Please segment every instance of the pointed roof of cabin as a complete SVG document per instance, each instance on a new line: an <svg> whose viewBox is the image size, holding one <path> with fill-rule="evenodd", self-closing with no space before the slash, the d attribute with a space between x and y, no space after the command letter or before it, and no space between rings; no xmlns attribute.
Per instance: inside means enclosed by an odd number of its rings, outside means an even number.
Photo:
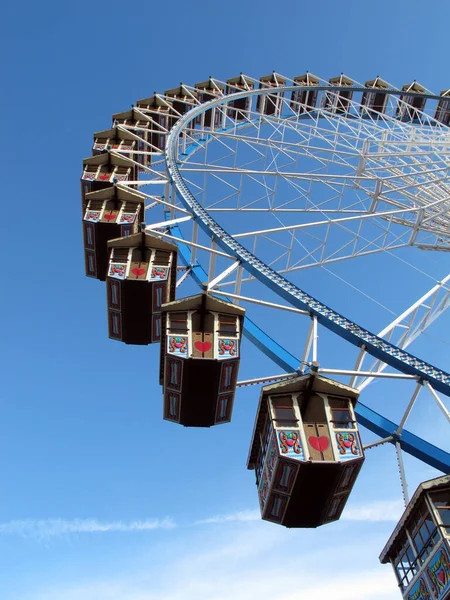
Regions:
<svg viewBox="0 0 450 600"><path fill-rule="evenodd" d="M93 134L94 139L99 138L111 138L125 140L129 140L133 141L136 139L136 135L132 132L120 128L116 126L111 128L107 130L98 131Z"/></svg>
<svg viewBox="0 0 450 600"><path fill-rule="evenodd" d="M83 159L83 165L96 166L110 164L114 166L118 166L129 167L135 166L133 161L129 159L124 156L117 153L112 153L106 150L104 153L96 155L91 156Z"/></svg>
<svg viewBox="0 0 450 600"><path fill-rule="evenodd" d="M108 248L129 248L138 247L142 245L149 248L163 250L173 252L178 252L178 247L174 244L166 241L162 239L144 232L140 232L132 235L113 239L108 241Z"/></svg>
<svg viewBox="0 0 450 600"><path fill-rule="evenodd" d="M144 204L145 202L145 196L141 193L135 190L128 188L118 186L114 186L91 192L86 193L85 197L87 202L90 200L110 200L129 201Z"/></svg>
<svg viewBox="0 0 450 600"><path fill-rule="evenodd" d="M206 297L205 310L233 315L244 316L245 312L244 308L223 300L221 300L206 293ZM175 311L181 311L196 310L202 308L202 299L204 294L202 293L197 295L191 296L170 302L162 305L162 312Z"/></svg>

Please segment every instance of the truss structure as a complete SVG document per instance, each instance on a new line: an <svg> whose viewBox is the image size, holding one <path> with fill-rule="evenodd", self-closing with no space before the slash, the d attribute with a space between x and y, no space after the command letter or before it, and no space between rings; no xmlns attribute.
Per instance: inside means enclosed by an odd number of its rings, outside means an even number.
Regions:
<svg viewBox="0 0 450 600"><path fill-rule="evenodd" d="M270 77L258 79L245 75L224 82L213 78L193 86L186 85L138 102L131 112L115 115L112 126L137 140L136 149L116 149L111 154L125 157L139 168L140 175L137 181L122 181L117 185L137 187L146 199L148 231L177 242L185 268L179 284L189 275L202 285L205 281L210 292L233 301L267 306L306 317L305 343L301 359L280 345L248 318L246 336L269 356L285 373L240 382L245 386L285 377L309 368L346 378L361 391L375 378L415 380L416 386L400 424L395 424L358 402L359 422L381 437L380 443L393 442L402 465L401 449L445 472L450 472L450 455L410 433L403 427L423 386L448 420L449 413L438 393L450 396L450 375L405 350L450 306L450 275L445 276L376 335L308 294L292 281L296 273L378 253L386 255L405 247L443 252L450 251L450 90L435 95L414 82L400 90L378 78L363 85L342 76L328 82L310 74L292 79L274 72ZM346 369L322 366L319 360L319 328L324 327L358 348L357 361ZM263 288L272 294L266 297Z"/></svg>

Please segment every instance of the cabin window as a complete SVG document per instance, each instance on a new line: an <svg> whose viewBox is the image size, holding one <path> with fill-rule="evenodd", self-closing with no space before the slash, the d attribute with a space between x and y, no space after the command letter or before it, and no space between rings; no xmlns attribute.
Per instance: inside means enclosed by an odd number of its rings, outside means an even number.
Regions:
<svg viewBox="0 0 450 600"><path fill-rule="evenodd" d="M182 372L182 364L181 360L170 358L168 358L167 361L166 381L168 386L175 390L180 390L181 386Z"/></svg>
<svg viewBox="0 0 450 600"><path fill-rule="evenodd" d="M169 397L169 415L175 417L177 413L177 402L178 398L174 394L170 394Z"/></svg>
<svg viewBox="0 0 450 600"><path fill-rule="evenodd" d="M281 520L286 504L287 498L278 495L274 496L272 506L270 512L270 517L275 520Z"/></svg>
<svg viewBox="0 0 450 600"><path fill-rule="evenodd" d="M443 491L435 492L431 494L431 498L434 505L439 515L440 520L446 531L447 535L450 535L450 490L445 490Z"/></svg>
<svg viewBox="0 0 450 600"><path fill-rule="evenodd" d="M188 333L188 316L187 312L181 312L179 313L170 313L170 329L171 333Z"/></svg>
<svg viewBox="0 0 450 600"><path fill-rule="evenodd" d="M290 395L271 397L272 408L276 426L286 428L294 428L298 427L298 420L295 413L292 396Z"/></svg>
<svg viewBox="0 0 450 600"><path fill-rule="evenodd" d="M120 310L120 293L119 282L109 279L108 281L109 303L110 308L117 309L115 310Z"/></svg>
<svg viewBox="0 0 450 600"><path fill-rule="evenodd" d="M173 384L177 384L179 381L180 376L179 378L180 367L179 363L175 361L171 363L170 368L170 382L173 386Z"/></svg>
<svg viewBox="0 0 450 600"><path fill-rule="evenodd" d="M118 304L118 292L116 284L111 286L111 291L112 303L116 305Z"/></svg>
<svg viewBox="0 0 450 600"><path fill-rule="evenodd" d="M86 244L88 247L93 248L94 246L94 242L93 227L91 224L85 223L86 239Z"/></svg>
<svg viewBox="0 0 450 600"><path fill-rule="evenodd" d="M339 429L352 429L356 427L352 419L351 413L349 407L349 403L347 400L339 399L334 399L329 398L329 404L331 411L333 427Z"/></svg>
<svg viewBox="0 0 450 600"><path fill-rule="evenodd" d="M113 251L113 262L122 263L126 263L128 260L128 249L126 248L114 248Z"/></svg>
<svg viewBox="0 0 450 600"><path fill-rule="evenodd" d="M269 443L272 432L272 428L270 425L270 420L267 414L262 429L261 427L260 436L260 452L257 461L257 466L255 471L257 483L258 486L260 479L262 472Z"/></svg>
<svg viewBox="0 0 450 600"><path fill-rule="evenodd" d="M275 486L278 490L289 493L296 473L297 468L294 466L286 463L282 464L282 468L278 475L277 482L276 480Z"/></svg>
<svg viewBox="0 0 450 600"><path fill-rule="evenodd" d="M166 284L164 283L155 283L154 286L154 291L153 308L156 312L157 311L161 310L161 306L164 301L164 293L166 288Z"/></svg>
<svg viewBox="0 0 450 600"><path fill-rule="evenodd" d="M401 587L404 589L409 585L418 570L416 557L406 537L400 542L400 548L394 560L394 567Z"/></svg>
<svg viewBox="0 0 450 600"><path fill-rule="evenodd" d="M220 335L226 335L237 336L237 318L233 316L229 315L219 314L218 320L219 324L218 330Z"/></svg>
<svg viewBox="0 0 450 600"><path fill-rule="evenodd" d="M350 488L350 483L357 468L358 467L354 465L352 466L347 466L343 476L342 477L340 483L339 481L338 490L336 491L340 492L344 491Z"/></svg>
<svg viewBox="0 0 450 600"><path fill-rule="evenodd" d="M90 275L96 276L96 269L95 254L92 252L86 252L87 268L87 273Z"/></svg>
<svg viewBox="0 0 450 600"><path fill-rule="evenodd" d="M235 362L228 362L223 364L222 369L220 387L220 391L228 391L233 387Z"/></svg>
<svg viewBox="0 0 450 600"><path fill-rule="evenodd" d="M167 396L167 411L166 418L174 420L178 420L179 404L179 394L174 393L170 392Z"/></svg>
<svg viewBox="0 0 450 600"><path fill-rule="evenodd" d="M432 519L431 516L424 503L415 510L415 517L408 526L408 529L420 562L423 562L430 553L438 540L437 528Z"/></svg>
<svg viewBox="0 0 450 600"><path fill-rule="evenodd" d="M152 334L152 341L159 342L161 338L161 319L160 315L154 315L152 321L153 321Z"/></svg>
<svg viewBox="0 0 450 600"><path fill-rule="evenodd" d="M218 415L220 419L224 419L226 416L227 411L227 407L229 400L228 396L224 398L220 398L219 403L219 415Z"/></svg>
<svg viewBox="0 0 450 600"><path fill-rule="evenodd" d="M232 397L232 396L227 395L219 397L219 400L216 421L218 423L230 420L229 419L229 415Z"/></svg>
<svg viewBox="0 0 450 600"><path fill-rule="evenodd" d="M336 498L333 500L329 510L327 514L327 519L332 519L336 517L340 512L342 508L342 505L345 500L345 495L344 497L340 497Z"/></svg>
<svg viewBox="0 0 450 600"><path fill-rule="evenodd" d="M121 322L120 313L115 312L110 310L109 313L109 334L111 338L121 339Z"/></svg>
<svg viewBox="0 0 450 600"><path fill-rule="evenodd" d="M159 266L169 266L172 252L160 251L162 250L156 250L154 255L153 264Z"/></svg>
<svg viewBox="0 0 450 600"><path fill-rule="evenodd" d="M344 429L345 428L353 428L353 424L350 413L349 409L345 409L332 409L332 419L334 428Z"/></svg>
<svg viewBox="0 0 450 600"><path fill-rule="evenodd" d="M119 334L119 322L118 315L114 314L112 316L112 326L114 336Z"/></svg>

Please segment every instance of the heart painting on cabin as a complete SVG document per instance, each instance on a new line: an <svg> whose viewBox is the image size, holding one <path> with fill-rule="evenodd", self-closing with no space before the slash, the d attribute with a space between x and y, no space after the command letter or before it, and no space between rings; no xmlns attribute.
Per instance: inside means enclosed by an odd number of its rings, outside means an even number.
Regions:
<svg viewBox="0 0 450 600"><path fill-rule="evenodd" d="M328 438L322 436L322 437L311 436L307 439L309 443L313 449L319 452L323 452L327 449L329 445L329 441Z"/></svg>
<svg viewBox="0 0 450 600"><path fill-rule="evenodd" d="M198 341L197 340L194 344L195 349L196 349L200 352L204 353L210 350L212 345L211 344L210 342Z"/></svg>
<svg viewBox="0 0 450 600"><path fill-rule="evenodd" d="M143 275L146 271L146 269L142 268L134 268L131 270L133 275L139 276Z"/></svg>

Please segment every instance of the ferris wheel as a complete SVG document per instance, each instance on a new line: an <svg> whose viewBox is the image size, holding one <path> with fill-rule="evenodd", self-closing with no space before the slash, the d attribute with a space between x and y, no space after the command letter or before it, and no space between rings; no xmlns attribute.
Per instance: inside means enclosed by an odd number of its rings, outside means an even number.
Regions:
<svg viewBox="0 0 450 600"><path fill-rule="evenodd" d="M429 256L450 251L450 89L436 96L415 81L399 89L378 77L361 84L343 75L326 80L308 73L293 79L276 73L256 79L243 74L225 81L212 78L194 85L183 85L138 101L130 110L113 115L112 128L94 134L93 155L83 162L82 189L86 274L107 281L109 337L139 345L161 341L161 382L165 391L165 418L188 425L211 425L230 421L235 388L262 384L280 391L318 380L318 395L334 397L329 378L352 399L347 412L379 438L363 448L392 443L397 454L405 503L408 497L402 458L403 451L444 472L450 473L450 454L407 430L406 425L420 392L428 395L448 421L450 414L441 396L450 396L450 374L406 350L450 305L450 273L430 274L420 261L427 251ZM309 293L302 283L311 273L328 272L336 265L371 263L369 268L387 269L385 260L400 261L402 266L423 278L419 293L376 330L369 319L355 319L352 303L328 293L325 301ZM205 404L195 416L180 416L181 370L188 371L186 357L210 360L196 363L185 386L191 386L209 367L210 392L218 400L204 421ZM405 407L397 423L364 404L364 390L375 380L405 384L398 400ZM238 363L247 360L240 343L243 335L274 364L272 372L255 372L252 379L237 380ZM324 350L318 339L334 336L346 349L333 366L322 361ZM182 299L182 283L190 276L200 287L198 296ZM295 330L295 344L289 345L275 323ZM349 283L356 295L381 304L369 291ZM343 424L340 436L353 443ZM325 456L320 440L313 450ZM328 414L337 409L326 399ZM173 386L167 389L166 377L173 377ZM317 429L311 439L322 440ZM301 441L293 436L290 447Z"/></svg>

